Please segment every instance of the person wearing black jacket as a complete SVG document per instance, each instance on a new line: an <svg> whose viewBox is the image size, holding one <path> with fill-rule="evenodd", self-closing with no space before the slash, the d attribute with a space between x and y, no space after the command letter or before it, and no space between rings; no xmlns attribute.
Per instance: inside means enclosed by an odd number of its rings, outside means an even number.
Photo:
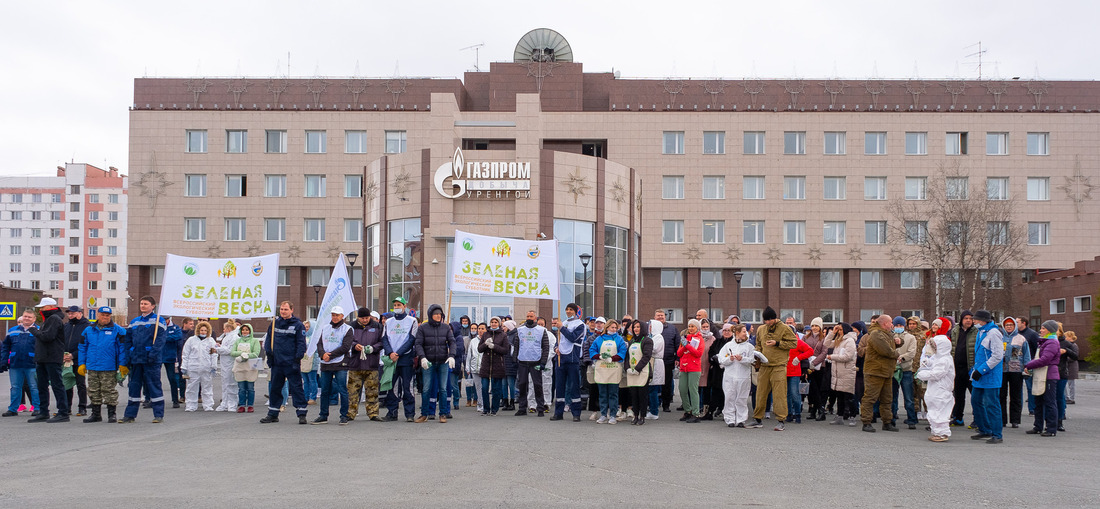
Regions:
<svg viewBox="0 0 1100 509"><path fill-rule="evenodd" d="M300 367L300 363L306 352L305 328L301 320L293 315L293 306L288 300L280 303L279 316L268 329L268 334L263 346L267 355L266 359L272 382L270 389L268 415L260 420L262 424L279 422L280 407L284 404L282 393L284 384L289 385L289 390L300 424L306 424L307 404L304 393Z"/></svg>
<svg viewBox="0 0 1100 509"><path fill-rule="evenodd" d="M37 408L41 412L27 422L40 422L56 423L61 422L69 422L69 407L61 372L65 351L64 321L61 310L54 299L45 296L36 307L43 318L43 328L30 330L35 338L35 355L40 404ZM57 415L52 417L49 412L50 394L51 388L56 401Z"/></svg>
<svg viewBox="0 0 1100 509"><path fill-rule="evenodd" d="M77 367L81 364L78 353L78 349L84 329L91 324L84 316L83 311L80 307L75 305L67 308L66 312L68 319L64 326L64 334L66 342L66 354L71 357L72 365ZM66 400L71 410L73 406L74 387L78 396L78 411L73 415L78 416L84 416L87 410L88 400L86 377L74 372L76 379L75 386L66 390Z"/></svg>
<svg viewBox="0 0 1100 509"><path fill-rule="evenodd" d="M439 423L446 423L448 418L452 418L447 386L449 378L449 370L455 368L456 342L452 328L445 320L445 314L439 304L432 304L428 310L428 321L418 327L414 341L414 350L420 361L420 366L424 375L423 385L425 390L421 396L421 414L414 422L422 423L433 417L438 405Z"/></svg>

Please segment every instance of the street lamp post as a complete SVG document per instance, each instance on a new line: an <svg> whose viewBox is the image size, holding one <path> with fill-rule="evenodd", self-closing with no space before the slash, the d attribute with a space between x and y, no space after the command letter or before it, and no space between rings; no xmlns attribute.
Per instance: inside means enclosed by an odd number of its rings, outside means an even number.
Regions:
<svg viewBox="0 0 1100 509"><path fill-rule="evenodd" d="M319 284L316 284L312 286L315 291L315 309L319 314L319 295L320 289L323 287Z"/></svg>
<svg viewBox="0 0 1100 509"><path fill-rule="evenodd" d="M588 270L587 268L592 257L592 255L588 253L584 253L579 255L580 260L582 264L584 270L583 291L583 295L587 295L587 288ZM586 308L588 307L583 305L587 303L581 303L584 308L584 313L589 313L592 312Z"/></svg>
<svg viewBox="0 0 1100 509"><path fill-rule="evenodd" d="M348 277L351 279L349 283L351 287L351 293L353 297L355 292L354 281L354 266L356 261L358 257L358 253L345 253L345 257L349 263L348 273Z"/></svg>
<svg viewBox="0 0 1100 509"><path fill-rule="evenodd" d="M708 304L707 313L709 317L713 313L712 300L712 295L714 288L713 286L707 286L706 288L708 295ZM715 317L711 317L712 322Z"/></svg>
<svg viewBox="0 0 1100 509"><path fill-rule="evenodd" d="M744 275L743 271L738 271L733 274L737 286L736 295L736 301L737 309L736 314L741 322L740 313L741 315L740 301L740 297L741 281Z"/></svg>

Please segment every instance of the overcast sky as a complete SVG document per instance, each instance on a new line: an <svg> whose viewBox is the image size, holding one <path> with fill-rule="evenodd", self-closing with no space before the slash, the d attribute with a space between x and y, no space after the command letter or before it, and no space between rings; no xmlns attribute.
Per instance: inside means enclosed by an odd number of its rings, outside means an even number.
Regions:
<svg viewBox="0 0 1100 509"><path fill-rule="evenodd" d="M564 35L587 71L620 71L623 78L695 77L842 78L977 77L977 42L982 41L983 77L1042 77L1047 80L1096 79L1100 74L1096 22L1100 1L950 0L896 1L792 0L777 1L681 0L495 2L479 1L325 1L249 0L209 2L83 1L6 2L0 28L0 92L5 99L0 124L0 175L51 174L57 166L70 161L117 167L128 173L128 108L132 104L134 77L242 76L264 77L287 73L288 52L291 77L330 76L390 77L395 76L460 77L475 66L475 51L460 48L478 44L482 70L492 61L510 61L517 41L529 30L548 26Z"/></svg>

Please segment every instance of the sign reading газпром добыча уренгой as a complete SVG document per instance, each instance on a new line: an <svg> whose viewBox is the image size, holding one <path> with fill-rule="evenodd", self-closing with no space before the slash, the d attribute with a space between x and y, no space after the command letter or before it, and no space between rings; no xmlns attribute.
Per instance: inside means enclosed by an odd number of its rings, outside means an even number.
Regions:
<svg viewBox="0 0 1100 509"><path fill-rule="evenodd" d="M461 148L457 148L451 161L440 166L435 172L433 182L436 190L441 196L451 199L525 199L530 197L531 181L531 163L511 161L465 161Z"/></svg>

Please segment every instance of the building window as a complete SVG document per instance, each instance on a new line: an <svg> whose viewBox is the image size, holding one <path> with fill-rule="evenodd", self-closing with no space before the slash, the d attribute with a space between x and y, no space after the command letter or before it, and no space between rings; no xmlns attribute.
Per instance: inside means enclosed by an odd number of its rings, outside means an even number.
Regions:
<svg viewBox="0 0 1100 509"><path fill-rule="evenodd" d="M1049 155L1049 133L1043 132L1031 132L1027 134L1027 155Z"/></svg>
<svg viewBox="0 0 1100 509"><path fill-rule="evenodd" d="M944 289L956 289L960 287L962 282L961 273L956 270L944 270L940 272L940 286Z"/></svg>
<svg viewBox="0 0 1100 509"><path fill-rule="evenodd" d="M117 273L118 271L118 264L116 263L107 263L107 272L110 273Z"/></svg>
<svg viewBox="0 0 1100 509"><path fill-rule="evenodd" d="M886 177L865 177L864 181L865 185L865 200L886 200Z"/></svg>
<svg viewBox="0 0 1100 509"><path fill-rule="evenodd" d="M703 131L703 154L725 154L725 132L721 131Z"/></svg>
<svg viewBox="0 0 1100 509"><path fill-rule="evenodd" d="M118 204L119 202L119 195L117 194L108 194L108 203L111 204Z"/></svg>
<svg viewBox="0 0 1100 509"><path fill-rule="evenodd" d="M9 247L9 254L12 255L21 255L21 246L17 245L13 245Z"/></svg>
<svg viewBox="0 0 1100 509"><path fill-rule="evenodd" d="M60 290L61 288L61 283L63 282L56 280L51 280L50 282L49 289L52 290Z"/></svg>
<svg viewBox="0 0 1100 509"><path fill-rule="evenodd" d="M946 132L945 153L947 155L966 155L968 152L968 133L964 132Z"/></svg>
<svg viewBox="0 0 1100 509"><path fill-rule="evenodd" d="M784 244L805 244L805 221L784 221Z"/></svg>
<svg viewBox="0 0 1100 509"><path fill-rule="evenodd" d="M69 247L79 247L81 239L80 237L70 237L69 240ZM14 233L14 228L13 231Z"/></svg>
<svg viewBox="0 0 1100 509"><path fill-rule="evenodd" d="M23 201L23 197L21 193L12 193L14 194L10 194L11 203L22 203Z"/></svg>
<svg viewBox="0 0 1100 509"><path fill-rule="evenodd" d="M185 182L185 196L192 197L206 197L206 175L202 174L188 174L184 176Z"/></svg>
<svg viewBox="0 0 1100 509"><path fill-rule="evenodd" d="M206 241L206 218L185 218L184 233L184 240L189 241Z"/></svg>
<svg viewBox="0 0 1100 509"><path fill-rule="evenodd" d="M829 155L842 155L846 154L846 132L824 132L824 154Z"/></svg>
<svg viewBox="0 0 1100 509"><path fill-rule="evenodd" d="M79 202L71 202L69 203L70 207L69 208L70 212L80 212L81 207L81 203Z"/></svg>
<svg viewBox="0 0 1100 509"><path fill-rule="evenodd" d="M61 203L62 201L62 195L59 193L52 193L51 196L51 203Z"/></svg>
<svg viewBox="0 0 1100 509"><path fill-rule="evenodd" d="M265 130L265 149L266 153L287 153L287 131L283 130Z"/></svg>
<svg viewBox="0 0 1100 509"><path fill-rule="evenodd" d="M684 199L685 195L684 188L684 176L666 176L668 175L662 177L662 199Z"/></svg>
<svg viewBox="0 0 1100 509"><path fill-rule="evenodd" d="M264 241L286 241L286 218L264 218Z"/></svg>
<svg viewBox="0 0 1100 509"><path fill-rule="evenodd" d="M1050 222L1028 222L1028 245L1049 245L1050 241L1049 236L1050 226Z"/></svg>
<svg viewBox="0 0 1100 509"><path fill-rule="evenodd" d="M744 154L749 155L761 155L765 153L765 133L762 131L744 131Z"/></svg>
<svg viewBox="0 0 1100 509"><path fill-rule="evenodd" d="M846 244L846 223L843 221L826 221L824 224L824 244Z"/></svg>
<svg viewBox="0 0 1100 509"><path fill-rule="evenodd" d="M684 221L680 220L666 220L662 222L662 243L684 243Z"/></svg>
<svg viewBox="0 0 1100 509"><path fill-rule="evenodd" d="M385 152L389 154L392 153L406 153L406 131L385 131Z"/></svg>
<svg viewBox="0 0 1100 509"><path fill-rule="evenodd" d="M922 288L922 273L919 271L900 271L900 289L918 289Z"/></svg>
<svg viewBox="0 0 1100 509"><path fill-rule="evenodd" d="M704 220L702 224L702 242L705 244L722 244L725 242L724 237L724 228L725 222L721 220Z"/></svg>
<svg viewBox="0 0 1100 509"><path fill-rule="evenodd" d="M88 256L98 256L99 254L99 246L88 246L87 252ZM12 253L15 254L17 253Z"/></svg>
<svg viewBox="0 0 1100 509"><path fill-rule="evenodd" d="M207 130L186 130L186 152L193 153L207 153Z"/></svg>
<svg viewBox="0 0 1100 509"><path fill-rule="evenodd" d="M325 218L308 218L304 220L304 241L311 242L322 242L326 240L325 222Z"/></svg>
<svg viewBox="0 0 1100 509"><path fill-rule="evenodd" d="M703 199L710 200L714 199L717 200L725 199L725 176L703 176L703 191L702 195Z"/></svg>
<svg viewBox="0 0 1100 509"><path fill-rule="evenodd" d="M906 155L927 155L927 132L907 132L905 135L905 145Z"/></svg>
<svg viewBox="0 0 1100 509"><path fill-rule="evenodd" d="M684 314L682 309L678 308L669 308L665 310L666 318L666 322L671 323L678 324L683 323L684 318Z"/></svg>
<svg viewBox="0 0 1100 509"><path fill-rule="evenodd" d="M784 154L791 155L804 155L806 152L806 132L784 132Z"/></svg>
<svg viewBox="0 0 1100 509"><path fill-rule="evenodd" d="M41 256L41 246L31 246L31 255L34 256Z"/></svg>
<svg viewBox="0 0 1100 509"><path fill-rule="evenodd" d="M986 155L1008 155L1008 133L1004 132L987 132Z"/></svg>
<svg viewBox="0 0 1100 509"><path fill-rule="evenodd" d="M763 310L758 308L746 308L740 310L740 314L739 316L741 323L754 323L758 324L763 322L762 315Z"/></svg>
<svg viewBox="0 0 1100 509"><path fill-rule="evenodd" d="M1009 177L989 177L987 180L987 199L996 201L1007 200L1009 199Z"/></svg>
<svg viewBox="0 0 1100 509"><path fill-rule="evenodd" d="M97 273L99 272L98 267L99 263L88 263L87 266L87 271L90 273Z"/></svg>
<svg viewBox="0 0 1100 509"><path fill-rule="evenodd" d="M819 315L824 323L828 325L843 323L843 309L821 309Z"/></svg>
<svg viewBox="0 0 1100 509"><path fill-rule="evenodd" d="M679 288L683 287L683 271L679 269L661 269L660 274L660 286L663 288Z"/></svg>
<svg viewBox="0 0 1100 509"><path fill-rule="evenodd" d="M789 176L784 178L784 200L804 200L805 196L806 178L803 176Z"/></svg>
<svg viewBox="0 0 1100 509"><path fill-rule="evenodd" d="M362 224L362 219L344 219L344 242L361 242L363 229Z"/></svg>
<svg viewBox="0 0 1100 509"><path fill-rule="evenodd" d="M742 269L743 276L741 282L741 288L747 289L756 288L763 288L763 269Z"/></svg>
<svg viewBox="0 0 1100 509"><path fill-rule="evenodd" d="M305 175L305 197L310 198L326 197L326 189L327 177L324 175Z"/></svg>
<svg viewBox="0 0 1100 509"><path fill-rule="evenodd" d="M765 221L747 220L743 222L743 244L765 244L764 229Z"/></svg>
<svg viewBox="0 0 1100 509"><path fill-rule="evenodd" d="M88 281L87 284L87 289L90 290L98 290L98 281Z"/></svg>
<svg viewBox="0 0 1100 509"><path fill-rule="evenodd" d="M240 197L247 196L247 175L226 175L226 197Z"/></svg>
<svg viewBox="0 0 1100 509"><path fill-rule="evenodd" d="M799 269L780 270L781 288L803 288L803 271Z"/></svg>
<svg viewBox="0 0 1100 509"><path fill-rule="evenodd" d="M290 268L279 268L277 285L285 287L290 285Z"/></svg>
<svg viewBox="0 0 1100 509"><path fill-rule="evenodd" d="M88 238L94 238L92 239L98 238L100 237L99 233L100 229L98 228L90 228L87 230L87 234Z"/></svg>
<svg viewBox="0 0 1100 509"><path fill-rule="evenodd" d="M743 199L750 200L761 200L765 199L765 176L743 176Z"/></svg>
<svg viewBox="0 0 1100 509"><path fill-rule="evenodd" d="M1066 301L1063 297L1062 299L1053 299L1049 301L1049 306L1050 314L1064 314L1066 311Z"/></svg>
<svg viewBox="0 0 1100 509"><path fill-rule="evenodd" d="M662 154L684 154L684 131L665 131L663 134L663 143Z"/></svg>
<svg viewBox="0 0 1100 509"><path fill-rule="evenodd" d="M362 185L362 175L345 175L345 197L361 198L363 194Z"/></svg>
<svg viewBox="0 0 1100 509"><path fill-rule="evenodd" d="M9 264L9 272L13 273L17 273L21 272L21 263L14 262Z"/></svg>
<svg viewBox="0 0 1100 509"><path fill-rule="evenodd" d="M88 193L87 198L88 203L100 203L99 194L89 194Z"/></svg>
<svg viewBox="0 0 1100 509"><path fill-rule="evenodd" d="M994 222L987 222L987 240L990 245L1008 245L1009 239L1009 226L1008 222L1000 221Z"/></svg>
<svg viewBox="0 0 1100 509"><path fill-rule="evenodd" d="M1004 279L1001 271L981 271L980 276L982 287L989 289L1004 289Z"/></svg>
<svg viewBox="0 0 1100 509"><path fill-rule="evenodd" d="M824 177L824 200L846 200L846 177Z"/></svg>
<svg viewBox="0 0 1100 509"><path fill-rule="evenodd" d="M109 211L108 214L108 221L111 222L117 222L119 219L119 213L116 211Z"/></svg>
<svg viewBox="0 0 1100 509"><path fill-rule="evenodd" d="M596 255L595 246L595 231L593 222L554 219L554 237L558 242L558 267L560 283L559 291L561 298L556 309L560 316L564 316L566 303L577 302L585 307L584 312L589 314L593 301L594 282L591 280L594 269L595 258L589 263L587 269L580 262L579 255L583 254ZM373 225L368 232L368 247L372 244L371 240L373 235L377 235L377 225ZM589 280L586 286L586 273Z"/></svg>
<svg viewBox="0 0 1100 509"><path fill-rule="evenodd" d="M367 132L360 130L347 130L345 133L345 153L367 153Z"/></svg>
<svg viewBox="0 0 1100 509"><path fill-rule="evenodd" d="M62 247L63 246L57 245L53 245L55 246L50 246L50 255L54 256L61 255Z"/></svg>
<svg viewBox="0 0 1100 509"><path fill-rule="evenodd" d="M307 273L307 286L315 286L319 285L322 286L327 285L331 275L331 269L323 267L309 267Z"/></svg>
<svg viewBox="0 0 1100 509"><path fill-rule="evenodd" d="M923 200L927 199L927 177L906 177L905 182L905 200Z"/></svg>
<svg viewBox="0 0 1100 509"><path fill-rule="evenodd" d="M843 272L840 270L822 270L820 273L820 288L825 289L843 289Z"/></svg>
<svg viewBox="0 0 1100 509"><path fill-rule="evenodd" d="M865 155L886 155L886 132L865 132Z"/></svg>
<svg viewBox="0 0 1100 509"><path fill-rule="evenodd" d="M79 272L74 271L70 271L68 274L68 281L71 282L78 282L79 280Z"/></svg>
<svg viewBox="0 0 1100 509"><path fill-rule="evenodd" d="M247 153L247 130L226 130L227 139L226 150L229 153Z"/></svg>
<svg viewBox="0 0 1100 509"><path fill-rule="evenodd" d="M860 285L862 289L880 289L883 287L882 276L882 270L860 270Z"/></svg>
<svg viewBox="0 0 1100 509"><path fill-rule="evenodd" d="M62 212L60 211L50 211L50 220L62 220Z"/></svg>
<svg viewBox="0 0 1100 509"><path fill-rule="evenodd" d="M1030 201L1050 201L1050 181L1049 177L1029 177L1027 180L1027 199Z"/></svg>
<svg viewBox="0 0 1100 509"><path fill-rule="evenodd" d="M285 197L287 192L286 183L286 175L265 175L265 197Z"/></svg>
<svg viewBox="0 0 1100 509"><path fill-rule="evenodd" d="M244 218L225 218L225 241L242 241L246 240L246 222Z"/></svg>
<svg viewBox="0 0 1100 509"><path fill-rule="evenodd" d="M946 177L946 196L948 200L967 200L969 197L969 192L968 177Z"/></svg>
<svg viewBox="0 0 1100 509"><path fill-rule="evenodd" d="M41 193L32 193L32 203L41 203L43 202L42 195Z"/></svg>
<svg viewBox="0 0 1100 509"><path fill-rule="evenodd" d="M305 153L314 153L314 154L327 152L327 132L322 130L306 130L305 135L306 140Z"/></svg>
<svg viewBox="0 0 1100 509"><path fill-rule="evenodd" d="M422 253L422 234L420 218L407 219L390 221L388 228L389 242L388 257L389 268L387 272L389 276L389 284L385 301L387 306L395 298L399 296L404 297L414 309L420 308L421 297Z"/></svg>
<svg viewBox="0 0 1100 509"><path fill-rule="evenodd" d="M1092 310L1092 296L1084 296L1074 297L1074 312L1080 313L1083 312L1088 312Z"/></svg>
<svg viewBox="0 0 1100 509"><path fill-rule="evenodd" d="M779 315L779 319L784 322L789 318L793 318L796 324L803 324L803 309L780 309Z"/></svg>
<svg viewBox="0 0 1100 509"><path fill-rule="evenodd" d="M118 252L118 246L107 246L107 255L110 256L117 256Z"/></svg>
<svg viewBox="0 0 1100 509"><path fill-rule="evenodd" d="M723 286L722 269L700 269L700 288L722 288Z"/></svg>
<svg viewBox="0 0 1100 509"><path fill-rule="evenodd" d="M865 221L865 244L877 245L886 244L887 230L887 225L886 221Z"/></svg>
<svg viewBox="0 0 1100 509"><path fill-rule="evenodd" d="M10 211L9 214L11 220L22 220L22 211Z"/></svg>
<svg viewBox="0 0 1100 509"><path fill-rule="evenodd" d="M967 236L969 230L968 223L960 221L950 221L946 223L946 243L949 245L961 245L963 241Z"/></svg>
<svg viewBox="0 0 1100 509"><path fill-rule="evenodd" d="M883 314L883 309L860 309L860 320L868 323L872 321L872 317Z"/></svg>

